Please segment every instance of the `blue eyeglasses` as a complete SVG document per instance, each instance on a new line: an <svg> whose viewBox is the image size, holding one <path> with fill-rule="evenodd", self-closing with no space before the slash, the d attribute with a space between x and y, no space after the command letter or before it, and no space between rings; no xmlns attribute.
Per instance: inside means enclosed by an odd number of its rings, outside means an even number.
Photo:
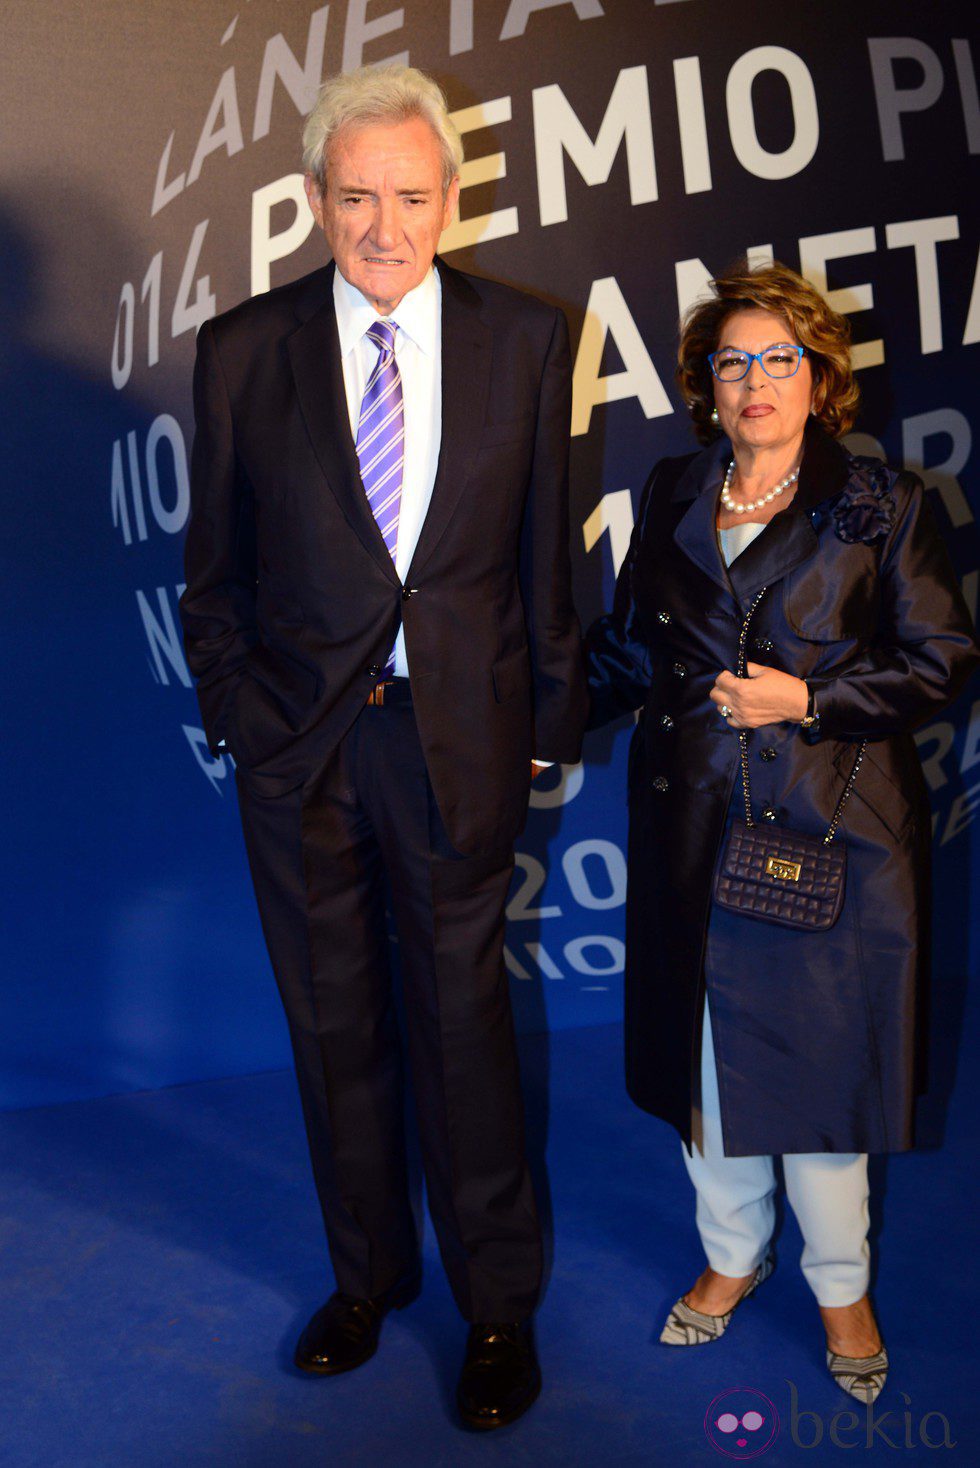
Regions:
<svg viewBox="0 0 980 1468"><path fill-rule="evenodd" d="M766 374L775 379L792 377L797 372L805 350L802 346L787 344L774 344L755 354L730 348L724 348L709 355L707 360L715 377L724 382L738 382L748 374L753 361L758 361Z"/></svg>

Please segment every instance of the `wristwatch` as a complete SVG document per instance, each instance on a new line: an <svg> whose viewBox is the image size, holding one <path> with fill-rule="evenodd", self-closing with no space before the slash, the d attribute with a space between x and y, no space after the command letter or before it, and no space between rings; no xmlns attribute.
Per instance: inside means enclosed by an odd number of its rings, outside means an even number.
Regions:
<svg viewBox="0 0 980 1468"><path fill-rule="evenodd" d="M801 728L810 730L819 725L819 712L817 706L815 690L807 683L808 700L805 714L801 722Z"/></svg>

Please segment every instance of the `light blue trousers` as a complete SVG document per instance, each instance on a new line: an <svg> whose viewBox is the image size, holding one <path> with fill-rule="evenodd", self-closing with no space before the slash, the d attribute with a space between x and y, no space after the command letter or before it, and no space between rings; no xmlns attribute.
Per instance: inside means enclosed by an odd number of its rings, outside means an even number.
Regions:
<svg viewBox="0 0 980 1468"><path fill-rule="evenodd" d="M703 1148L681 1149L696 1193L696 1222L710 1267L720 1274L737 1277L752 1274L766 1254L774 1224L775 1172L772 1156L726 1157L724 1153L719 1096L708 1006L705 1002L702 1053L702 1106ZM782 1156L787 1195L803 1236L802 1271L820 1306L845 1306L858 1300L867 1292L869 1277L869 1194L867 1154L814 1153Z"/></svg>

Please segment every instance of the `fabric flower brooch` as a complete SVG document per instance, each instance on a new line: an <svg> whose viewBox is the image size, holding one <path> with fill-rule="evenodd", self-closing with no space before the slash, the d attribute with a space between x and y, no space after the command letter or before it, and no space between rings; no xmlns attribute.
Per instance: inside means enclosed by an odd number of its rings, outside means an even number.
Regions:
<svg viewBox="0 0 980 1468"><path fill-rule="evenodd" d="M832 510L836 534L844 542L869 544L886 535L893 526L896 516L896 504L891 491L888 469L881 461L870 457L850 456L851 476L847 486L834 503Z"/></svg>

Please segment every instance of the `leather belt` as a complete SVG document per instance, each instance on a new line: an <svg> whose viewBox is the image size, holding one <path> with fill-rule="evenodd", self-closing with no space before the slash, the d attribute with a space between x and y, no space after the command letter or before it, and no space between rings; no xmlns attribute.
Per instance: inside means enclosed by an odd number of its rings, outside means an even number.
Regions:
<svg viewBox="0 0 980 1468"><path fill-rule="evenodd" d="M406 678L394 678L376 683L369 692L366 702L366 706L383 706L387 704L405 704L411 702L410 680Z"/></svg>

